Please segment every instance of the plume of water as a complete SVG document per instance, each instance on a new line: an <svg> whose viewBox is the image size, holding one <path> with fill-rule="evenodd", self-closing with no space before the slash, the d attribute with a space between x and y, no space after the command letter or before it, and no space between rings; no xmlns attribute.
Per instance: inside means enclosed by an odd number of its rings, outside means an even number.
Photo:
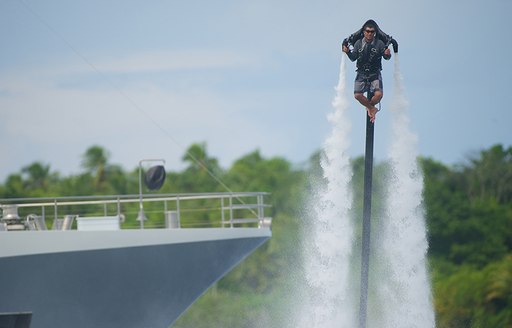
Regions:
<svg viewBox="0 0 512 328"><path fill-rule="evenodd" d="M336 93L333 103L333 111L328 115L328 119L332 126L331 133L324 143L320 162L323 172L323 179L316 184L311 200L310 212L311 221L304 237L305 276L307 284L306 292L302 299L300 322L295 324L300 327L345 328L354 328L355 310L354 299L353 295L349 295L350 285L349 277L350 273L349 263L352 252L354 228L349 212L352 205L352 195L350 184L352 174L349 153L351 124L347 114L348 104L345 94L345 62L343 57L340 66L339 82L335 89Z"/></svg>
<svg viewBox="0 0 512 328"><path fill-rule="evenodd" d="M417 137L410 129L408 110L409 105L404 95L403 80L399 67L399 58L396 54L394 72L394 92L391 107L393 116L392 123L392 143L389 154L390 160L390 175L387 182L387 190L386 211L379 223L379 236L376 256L379 260L379 282L374 285L377 289L380 318L372 323L372 327L387 328L430 328L435 327L435 323L429 277L427 269L426 256L428 245L426 231L424 210L422 202L423 178L417 162Z"/></svg>
<svg viewBox="0 0 512 328"><path fill-rule="evenodd" d="M408 113L408 103L406 99L399 67L399 57L395 55L394 79L395 87L391 105L393 138L389 154L390 160L390 174L387 180L385 211L376 217L371 258L372 302L373 306L368 309L368 328L435 328L435 322L426 257L428 247L424 211L422 202L423 178L417 162L417 136L411 131ZM324 143L321 161L323 176L320 182L316 183L309 208L311 212L304 239L305 272L306 284L301 290L300 314L292 327L353 328L358 326L357 321L359 296L357 270L353 270L354 251L359 244L355 239L355 223L361 221L351 219L352 196L351 179L353 174L348 153L350 142L351 123L347 116L348 102L345 96L345 62L342 58L339 79L333 104L334 111L329 114L328 119L332 126L331 133Z"/></svg>

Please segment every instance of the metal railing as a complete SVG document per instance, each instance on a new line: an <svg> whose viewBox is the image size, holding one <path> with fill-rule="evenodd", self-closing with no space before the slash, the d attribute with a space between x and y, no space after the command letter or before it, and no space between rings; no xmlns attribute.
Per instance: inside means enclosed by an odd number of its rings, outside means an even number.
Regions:
<svg viewBox="0 0 512 328"><path fill-rule="evenodd" d="M53 219L53 229L64 230L74 227L72 218L88 219L86 218L119 217L121 228L164 228L225 227L271 227L271 218L265 216L265 210L271 206L264 202L264 198L270 194L263 192L237 192L233 193L146 194L142 199L144 206L144 222L137 221L140 217L139 207L140 195L96 196L63 197L47 198L32 198L0 199L0 206L2 213L0 219L6 226L10 223L23 223L28 230L45 230L38 228L42 222L47 223ZM15 214L12 214L13 206Z"/></svg>

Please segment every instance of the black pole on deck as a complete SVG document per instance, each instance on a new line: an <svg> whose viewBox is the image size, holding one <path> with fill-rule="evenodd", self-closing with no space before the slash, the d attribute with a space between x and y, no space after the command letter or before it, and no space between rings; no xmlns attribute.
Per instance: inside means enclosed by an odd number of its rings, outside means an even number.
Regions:
<svg viewBox="0 0 512 328"><path fill-rule="evenodd" d="M362 232L362 246L361 269L360 305L359 328L366 328L368 292L369 270L370 246L371 216L372 185L373 163L374 128L374 123L370 122L370 117L366 114L366 137L365 156L364 179L363 227ZM368 92L367 97L370 100L374 94Z"/></svg>

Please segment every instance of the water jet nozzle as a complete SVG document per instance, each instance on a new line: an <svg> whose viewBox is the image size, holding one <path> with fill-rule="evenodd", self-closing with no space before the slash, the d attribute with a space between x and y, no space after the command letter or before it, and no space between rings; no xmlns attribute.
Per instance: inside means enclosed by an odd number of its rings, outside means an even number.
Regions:
<svg viewBox="0 0 512 328"><path fill-rule="evenodd" d="M391 37L388 42L388 43L392 44L394 52L394 53L398 53L398 44L396 40Z"/></svg>

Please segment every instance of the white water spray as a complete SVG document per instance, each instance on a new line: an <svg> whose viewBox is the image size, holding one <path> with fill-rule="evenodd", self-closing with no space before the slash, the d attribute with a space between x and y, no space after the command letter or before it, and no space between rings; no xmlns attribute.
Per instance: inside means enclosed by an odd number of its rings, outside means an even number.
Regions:
<svg viewBox="0 0 512 328"><path fill-rule="evenodd" d="M351 124L348 115L348 102L345 96L345 61L343 57L340 66L339 82L336 88L336 95L332 103L334 111L329 114L328 119L332 126L331 134L324 143L321 161L321 166L323 170L323 181L317 185L311 200L312 221L304 237L306 279L308 286L304 287L301 305L301 314L296 326L307 328L311 327L334 328L354 328L354 321L357 316L354 301L354 295L349 295L350 283L349 275L350 271L349 262L352 255L354 227L349 212L352 205L352 192L350 186L352 171L348 152L350 144L349 136L351 129Z"/></svg>
<svg viewBox="0 0 512 328"><path fill-rule="evenodd" d="M395 88L391 105L393 140L390 150L390 163L391 173L387 183L385 211L375 216L372 237L372 250L370 268L371 305L368 315L368 328L435 328L435 321L426 260L427 244L424 210L422 203L423 178L417 164L417 137L410 129L408 114L408 103L405 98L398 57L396 53L394 73ZM301 286L301 312L293 327L310 328L356 328L359 308L359 283L356 266L360 263L352 263L355 252L360 253L360 244L355 239L355 223L361 223L360 219L353 220L350 213L353 199L351 184L352 172L349 155L351 124L347 114L348 102L345 96L345 60L341 60L339 81L333 105L334 110L328 118L333 130L324 143L321 165L323 172L323 184L318 184L310 205L312 219L304 237L306 286Z"/></svg>
<svg viewBox="0 0 512 328"><path fill-rule="evenodd" d="M374 248L377 252L375 258L380 260L376 270L382 270L376 276L381 277L376 285L378 296L377 302L381 316L372 326L383 328L430 328L435 327L435 323L426 258L428 246L426 232L424 210L422 202L423 182L423 177L417 162L417 137L410 129L410 124L408 114L408 103L404 95L404 90L400 71L398 54L396 54L394 72L394 92L391 107L391 111L393 115L392 128L393 136L389 155L391 167L391 173L387 182L387 191L386 212L377 226L381 236L377 241L378 245Z"/></svg>

